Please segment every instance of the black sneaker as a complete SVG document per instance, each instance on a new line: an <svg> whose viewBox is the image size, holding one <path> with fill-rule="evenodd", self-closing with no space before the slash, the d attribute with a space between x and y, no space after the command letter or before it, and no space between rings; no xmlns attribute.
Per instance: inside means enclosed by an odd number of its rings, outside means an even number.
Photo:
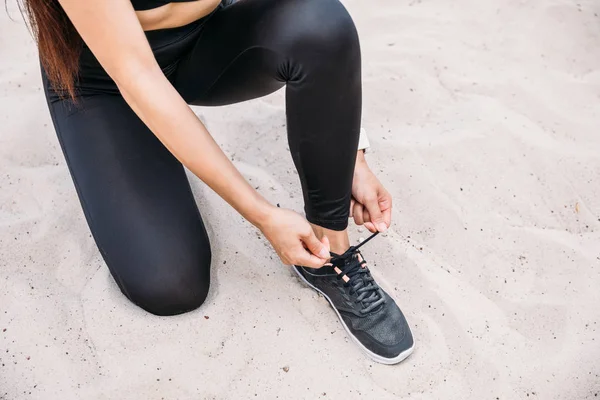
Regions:
<svg viewBox="0 0 600 400"><path fill-rule="evenodd" d="M403 314L392 298L375 282L358 248L374 237L375 233L357 246L352 246L342 255L332 254L331 264L318 269L296 266L292 267L303 281L325 297L335 310L343 326L349 335L370 358L377 362L385 364L395 364L401 362L411 354L414 347L414 343L411 331Z"/></svg>

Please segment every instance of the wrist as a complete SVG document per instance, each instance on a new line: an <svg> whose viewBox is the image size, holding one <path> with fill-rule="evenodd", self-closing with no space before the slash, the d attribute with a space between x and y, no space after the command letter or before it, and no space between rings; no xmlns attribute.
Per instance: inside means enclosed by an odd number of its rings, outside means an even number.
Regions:
<svg viewBox="0 0 600 400"><path fill-rule="evenodd" d="M260 198L256 203L250 210L246 219L257 228L262 231L270 216L275 207L263 198Z"/></svg>
<svg viewBox="0 0 600 400"><path fill-rule="evenodd" d="M367 166L367 164L364 152L363 150L358 150L357 153L356 160L356 164L355 168L358 167L362 167Z"/></svg>

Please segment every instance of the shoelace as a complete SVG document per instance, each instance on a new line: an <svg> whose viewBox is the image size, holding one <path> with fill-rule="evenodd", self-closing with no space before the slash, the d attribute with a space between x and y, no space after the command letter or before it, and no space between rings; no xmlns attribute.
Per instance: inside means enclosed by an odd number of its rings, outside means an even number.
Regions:
<svg viewBox="0 0 600 400"><path fill-rule="evenodd" d="M378 231L356 246L352 246L341 255L336 254L332 252L331 263L338 274L337 279L343 279L345 287L350 287L350 294L359 294L354 302L359 303L364 307L359 311L363 314L368 313L385 302L382 290L375 281L367 267L362 267L367 263L358 249L378 234Z"/></svg>

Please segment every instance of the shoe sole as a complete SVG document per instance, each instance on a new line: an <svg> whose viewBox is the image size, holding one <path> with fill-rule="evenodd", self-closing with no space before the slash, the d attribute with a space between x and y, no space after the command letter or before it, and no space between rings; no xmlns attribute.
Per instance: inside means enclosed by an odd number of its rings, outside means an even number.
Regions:
<svg viewBox="0 0 600 400"><path fill-rule="evenodd" d="M304 277L298 270L296 266L291 267L301 280L309 287L321 294L329 303L337 315L340 322L348 335L368 357L377 362L382 364L391 365L397 364L401 362L411 355L414 349L414 338L413 341L413 345L409 348L393 358L386 358L374 353L365 347L351 332L338 311L329 297L322 291L307 281ZM410 330L410 327L406 327Z"/></svg>

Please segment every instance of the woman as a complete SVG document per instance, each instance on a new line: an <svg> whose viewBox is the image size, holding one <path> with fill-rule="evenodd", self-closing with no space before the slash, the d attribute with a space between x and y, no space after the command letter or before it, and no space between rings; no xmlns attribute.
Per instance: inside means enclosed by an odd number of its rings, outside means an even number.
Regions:
<svg viewBox="0 0 600 400"><path fill-rule="evenodd" d="M346 229L351 207L354 220L373 232L384 231L390 224L392 199L367 166L362 150L358 150L361 113L360 51L357 33L350 16L338 0L174 0L24 0L24 5L39 46L45 91L54 125L87 220L101 254L122 292L135 304L156 315L176 315L201 306L208 292L211 255L209 240L184 172L183 164L262 232L285 264L291 264L304 282L327 297L351 338L374 360L390 364L400 362L412 352L413 338L398 305L375 283L357 247L350 247ZM272 206L244 180L188 105L213 106L245 101L271 93L286 85L286 98L289 147L302 184L307 220L294 212Z"/></svg>

